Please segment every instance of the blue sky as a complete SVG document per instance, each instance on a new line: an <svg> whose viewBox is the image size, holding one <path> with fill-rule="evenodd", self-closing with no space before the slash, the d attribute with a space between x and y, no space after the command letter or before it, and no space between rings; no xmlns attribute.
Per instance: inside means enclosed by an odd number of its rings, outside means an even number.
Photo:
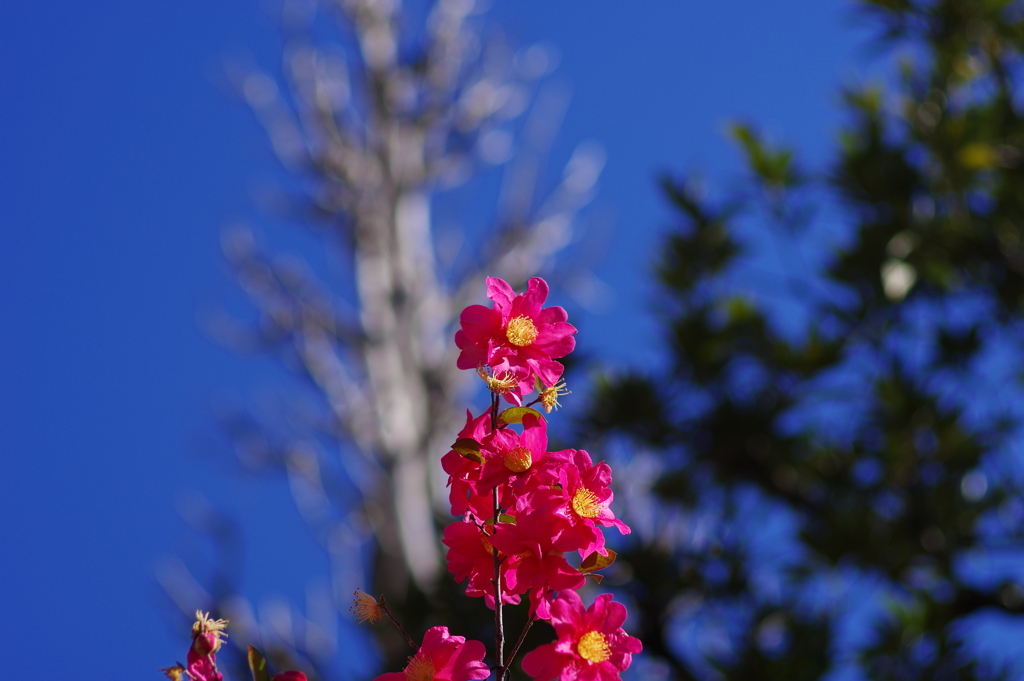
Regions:
<svg viewBox="0 0 1024 681"><path fill-rule="evenodd" d="M250 189L278 171L250 112L216 86L223 59L247 54L268 67L277 62L278 31L263 3L243 0L183 0L169 4L105 0L82 4L39 0L7 5L0 14L0 340L0 645L5 675L14 678L160 678L154 670L184 657L185 634L168 630L171 608L153 577L163 557L190 551L195 539L175 509L181 498L200 493L250 514L264 524L248 545L255 551L315 557L301 532L283 485L231 478L223 460L202 454L213 425L209 404L217 394L255 390L267 380L266 361L234 356L205 339L196 322L197 310L238 299L219 257L220 228L238 219L261 222ZM865 33L851 25L850 3L837 0L646 0L642 3L557 0L493 0L492 19L519 43L550 42L561 56L554 79L570 86L574 95L551 157L557 166L585 139L603 144L608 160L589 218L613 225L595 272L615 293L603 315L580 315L592 352L612 365L657 360L657 328L647 313L648 273L658 235L671 218L655 187L658 174L701 168L714 183L737 171L736 154L721 132L727 120L754 120L775 139L795 145L812 166L826 157L840 122L836 89L866 69ZM299 567L277 559L246 574L255 599L302 595L305 575L319 571L314 557Z"/></svg>

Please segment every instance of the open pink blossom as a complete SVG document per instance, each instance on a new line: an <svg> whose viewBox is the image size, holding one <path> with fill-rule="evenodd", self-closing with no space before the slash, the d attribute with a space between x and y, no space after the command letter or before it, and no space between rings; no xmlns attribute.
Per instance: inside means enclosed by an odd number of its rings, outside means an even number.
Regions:
<svg viewBox="0 0 1024 681"><path fill-rule="evenodd" d="M598 526L614 526L623 534L630 534L631 530L628 525L616 518L610 507L613 500L613 492L609 487L612 479L611 468L604 462L594 465L590 456L585 450L570 450L573 464L559 467L559 483L564 502L556 512L568 521L570 528L565 533L567 538L571 537L582 557L594 552L606 555L604 535Z"/></svg>
<svg viewBox="0 0 1024 681"><path fill-rule="evenodd" d="M494 551L489 538L474 522L468 520L450 524L445 530L443 542L449 549L446 555L448 571L454 574L457 584L468 580L466 595L472 597L483 597L489 608L494 609L495 598L493 581L494 573ZM502 595L502 602L516 604L521 600L519 596L503 588ZM504 577L510 563L504 560L501 565L501 573ZM499 522L499 527L505 526Z"/></svg>
<svg viewBox="0 0 1024 681"><path fill-rule="evenodd" d="M480 494L485 494L499 485L507 485L502 500L504 506L510 505L510 499L519 494L530 484L554 485L558 480L558 467L570 459L562 452L548 452L547 426L544 420L531 414L525 414L522 419L523 431L521 435L510 428L500 428L488 437L483 444L484 464L475 490Z"/></svg>
<svg viewBox="0 0 1024 681"><path fill-rule="evenodd" d="M574 334L577 330L567 322L567 313L560 307L542 308L548 294L548 285L542 278L530 278L527 291L519 296L503 279L487 278L488 298L493 301L493 309L478 304L467 307L460 316L461 329L456 333L455 341L461 352L456 365L461 369L474 369L486 365L492 368L495 376L514 376L517 382L514 391L523 396L534 390L533 377L537 376L544 385L553 386L562 375L563 366L555 360L569 354L575 347Z"/></svg>
<svg viewBox="0 0 1024 681"><path fill-rule="evenodd" d="M485 679L491 674L483 659L486 653L484 643L474 640L467 641L464 637L450 635L446 626L434 626L426 632L421 646L402 672L386 673L377 677L374 681L465 681Z"/></svg>
<svg viewBox="0 0 1024 681"><path fill-rule="evenodd" d="M558 638L554 643L543 645L527 654L522 661L523 670L537 681L550 681L558 677L563 681L614 681L620 678L620 673L630 665L633 654L641 652L642 645L638 638L627 635L621 627L626 617L626 609L621 603L613 602L610 594L600 594L590 608L584 608L581 598L575 591L560 591L551 606L551 622Z"/></svg>

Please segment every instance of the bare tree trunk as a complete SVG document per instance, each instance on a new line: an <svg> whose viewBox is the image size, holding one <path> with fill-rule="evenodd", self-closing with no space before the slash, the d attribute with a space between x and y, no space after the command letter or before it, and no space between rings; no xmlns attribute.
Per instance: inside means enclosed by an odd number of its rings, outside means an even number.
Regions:
<svg viewBox="0 0 1024 681"><path fill-rule="evenodd" d="M446 499L436 499L432 480L464 414L457 398L468 378L456 369L453 337L458 309L482 300L485 276L503 277L516 287L535 274L566 244L577 211L590 200L603 160L583 146L567 165L562 181L543 197L537 194L537 175L564 103L564 93L539 98L538 110L521 126L515 121L535 93L544 68L521 69L513 53L482 39L473 0L434 0L425 26L412 26L398 0L336 0L327 6L357 47L346 50L311 39L322 17L291 0L285 4L290 39L286 47L284 88L269 74L251 69L233 70L234 82L261 121L284 168L302 181L302 195L287 202L290 217L314 227L350 268L351 281L329 281L259 249L250 233L236 231L224 239L226 254L262 320L246 334L239 325L213 324L214 332L232 344L273 351L302 377L326 408L326 420L301 413L282 420L290 425L282 429L249 414L232 414L224 421L241 457L252 455L246 442L267 442L261 460L289 473L299 509L334 508L336 513L311 512L304 514L336 564L335 579L350 579L353 555L338 547L339 537L358 537L356 518L366 518L387 568L378 575L390 598L400 599L411 583L429 595L444 571L435 515ZM510 162L494 230L472 248L474 258L459 270L439 268L431 217L433 197L456 177L472 177L495 154L481 150L497 138L513 140L520 126L526 129ZM334 496L323 480L336 462L361 493L358 499ZM280 656L317 658L310 641L299 641ZM246 601L234 592L220 595L228 609ZM335 595L350 593L353 585L334 583ZM342 290L355 290L355 299L343 303Z"/></svg>

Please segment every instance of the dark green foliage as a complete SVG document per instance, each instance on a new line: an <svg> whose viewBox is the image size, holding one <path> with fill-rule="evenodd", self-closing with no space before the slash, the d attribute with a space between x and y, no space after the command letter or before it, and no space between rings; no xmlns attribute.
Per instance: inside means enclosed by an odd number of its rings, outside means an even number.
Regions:
<svg viewBox="0 0 1024 681"><path fill-rule="evenodd" d="M657 266L670 362L660 374L600 377L581 434L595 436L594 449L615 440L658 453L661 473L652 486L661 514L714 527L714 541L697 542L666 533L634 533L621 547L618 566L648 656L661 660L679 680L714 675L743 681L820 679L839 664L855 664L866 678L893 680L1002 678L1013 671L995 661L980 660L961 636L968 619L987 612L1014 616L1024 609L1024 592L1006 576L974 580L958 563L978 549L994 554L1024 548L1020 529L997 519L1000 510L1021 502L1006 444L1020 428L1012 406L992 403L997 386L981 385L975 369L998 335L1011 336L1024 319L1024 125L1020 117L1024 5L1004 0L873 0L860 8L879 29L879 45L909 54L891 85L848 89L843 99L850 121L829 170L820 177L799 168L791 151L766 146L751 126L732 127L751 174L748 185L715 202L695 196L685 181L663 181L665 193L678 215ZM758 254L738 236L736 221L755 219L793 254L806 247L794 239L809 230L807 203L823 198L844 210L850 229L843 246L819 271L787 272L769 294L792 298L806 320L800 333L783 332L772 299L737 278ZM876 612L860 622L874 634L856 649L840 651L836 631L854 604L835 599L821 584L837 579L875 581ZM728 646L704 652L672 632L675 625L715 609L728 613ZM793 520L786 558L765 565L760 532ZM1004 354L1006 377L1022 375L1019 346Z"/></svg>

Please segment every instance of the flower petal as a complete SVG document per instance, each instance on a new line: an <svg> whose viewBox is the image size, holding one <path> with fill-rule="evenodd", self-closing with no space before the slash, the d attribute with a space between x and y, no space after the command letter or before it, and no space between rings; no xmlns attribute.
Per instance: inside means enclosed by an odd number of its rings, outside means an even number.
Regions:
<svg viewBox="0 0 1024 681"><path fill-rule="evenodd" d="M555 644L549 643L540 646L524 656L521 663L523 670L537 681L550 681L560 676L564 667L571 662L572 658L560 654L555 651Z"/></svg>
<svg viewBox="0 0 1024 681"><path fill-rule="evenodd" d="M486 278L487 292L487 297L495 303L495 309L505 317L509 316L513 301L516 297L515 293L509 284L500 278L490 277Z"/></svg>
<svg viewBox="0 0 1024 681"><path fill-rule="evenodd" d="M549 287L545 280L539 277L534 277L529 280L527 292L513 300L510 316L515 317L521 315L525 315L535 320L541 312L542 305L546 301L549 291Z"/></svg>

